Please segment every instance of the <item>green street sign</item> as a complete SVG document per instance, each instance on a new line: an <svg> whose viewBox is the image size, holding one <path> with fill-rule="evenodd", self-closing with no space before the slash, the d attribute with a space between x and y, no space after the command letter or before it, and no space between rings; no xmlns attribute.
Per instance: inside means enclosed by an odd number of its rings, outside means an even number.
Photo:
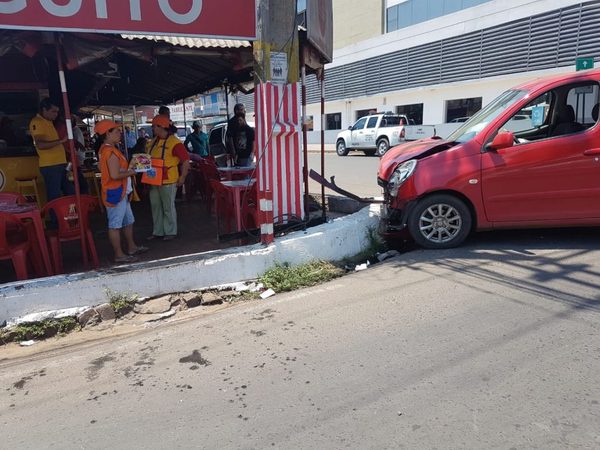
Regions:
<svg viewBox="0 0 600 450"><path fill-rule="evenodd" d="M594 68L594 58L577 58L576 61L576 69L577 71L590 69Z"/></svg>

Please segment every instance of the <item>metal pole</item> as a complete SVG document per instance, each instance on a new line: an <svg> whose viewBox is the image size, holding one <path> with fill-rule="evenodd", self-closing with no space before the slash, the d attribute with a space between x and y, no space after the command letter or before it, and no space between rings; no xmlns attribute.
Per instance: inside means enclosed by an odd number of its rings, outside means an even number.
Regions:
<svg viewBox="0 0 600 450"><path fill-rule="evenodd" d="M183 110L184 126L185 135L187 138L187 126L186 109L185 98L182 99L183 106Z"/></svg>
<svg viewBox="0 0 600 450"><path fill-rule="evenodd" d="M122 135L123 141L121 144L124 150L123 153L128 161L129 159L129 154L127 144L127 136L125 126L125 120L124 111L122 107L120 111L121 113L121 119Z"/></svg>
<svg viewBox="0 0 600 450"><path fill-rule="evenodd" d="M306 67L303 59L301 69L301 90L302 112L302 119L303 147L304 165L303 170L303 174L305 190L305 200L304 204L305 214L305 218L306 222L310 219L309 194L308 159L307 127L306 102Z"/></svg>
<svg viewBox="0 0 600 450"><path fill-rule="evenodd" d="M321 175L324 179L325 175L325 145L324 141L325 137L325 73L324 68L321 68L321 78L320 76L321 86ZM326 220L326 210L325 189L324 185L321 185L322 209L322 218Z"/></svg>
<svg viewBox="0 0 600 450"><path fill-rule="evenodd" d="M225 97L226 109L226 113L227 121L229 121L229 111L228 86L226 80L224 85L225 93Z"/></svg>
<svg viewBox="0 0 600 450"><path fill-rule="evenodd" d="M78 174L79 170L77 153L75 149L73 133L71 122L71 114L62 56L60 38L59 34L55 32L55 44L60 83L62 95L68 139L68 146L72 165L73 179L75 190L76 203L79 216L79 222L81 231L80 236L83 260L85 267L88 268L88 257L85 233L83 229L83 225L87 219L82 216L81 198Z"/></svg>
<svg viewBox="0 0 600 450"><path fill-rule="evenodd" d="M138 126L137 121L137 114L136 107L137 106L133 105L133 130L135 134L136 140L136 142L138 137L138 133L137 126Z"/></svg>

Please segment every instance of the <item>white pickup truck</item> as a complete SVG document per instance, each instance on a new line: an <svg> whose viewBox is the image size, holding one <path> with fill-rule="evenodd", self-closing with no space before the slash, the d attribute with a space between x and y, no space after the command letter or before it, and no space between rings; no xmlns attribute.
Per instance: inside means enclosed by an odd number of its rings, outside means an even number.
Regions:
<svg viewBox="0 0 600 450"><path fill-rule="evenodd" d="M404 125L409 123L408 118L403 115L384 113L365 116L359 119L351 126L337 135L336 142L336 153L340 156L346 156L350 150L359 150L370 156L377 154L379 157L386 153L389 148L398 144L404 141Z"/></svg>

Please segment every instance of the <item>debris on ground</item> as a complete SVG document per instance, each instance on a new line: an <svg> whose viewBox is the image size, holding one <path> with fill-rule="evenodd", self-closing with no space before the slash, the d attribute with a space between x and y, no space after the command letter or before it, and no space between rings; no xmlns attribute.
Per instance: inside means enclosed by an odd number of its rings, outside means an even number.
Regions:
<svg viewBox="0 0 600 450"><path fill-rule="evenodd" d="M379 262L381 262L385 260L386 259L396 256L400 254L400 252L396 250L391 250L381 253L379 253L376 255Z"/></svg>
<svg viewBox="0 0 600 450"><path fill-rule="evenodd" d="M33 340L29 340L27 341L22 341L20 342L20 346L24 347L28 347L33 345L37 342Z"/></svg>
<svg viewBox="0 0 600 450"><path fill-rule="evenodd" d="M274 295L275 295L275 291L272 289L267 289L267 290L260 294L260 298L265 299L266 299Z"/></svg>

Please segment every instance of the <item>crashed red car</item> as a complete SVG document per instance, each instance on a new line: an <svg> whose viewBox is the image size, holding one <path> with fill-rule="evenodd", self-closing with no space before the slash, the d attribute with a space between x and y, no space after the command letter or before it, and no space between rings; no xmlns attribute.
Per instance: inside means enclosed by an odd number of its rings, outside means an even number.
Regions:
<svg viewBox="0 0 600 450"><path fill-rule="evenodd" d="M402 144L391 149L381 158L377 181L384 189L384 204L380 230L387 236L407 230L417 243L426 248L448 248L460 245L472 231L507 228L583 226L600 226L600 129L597 125L600 99L600 69L535 80L506 91L466 122L446 139L434 138Z"/></svg>

